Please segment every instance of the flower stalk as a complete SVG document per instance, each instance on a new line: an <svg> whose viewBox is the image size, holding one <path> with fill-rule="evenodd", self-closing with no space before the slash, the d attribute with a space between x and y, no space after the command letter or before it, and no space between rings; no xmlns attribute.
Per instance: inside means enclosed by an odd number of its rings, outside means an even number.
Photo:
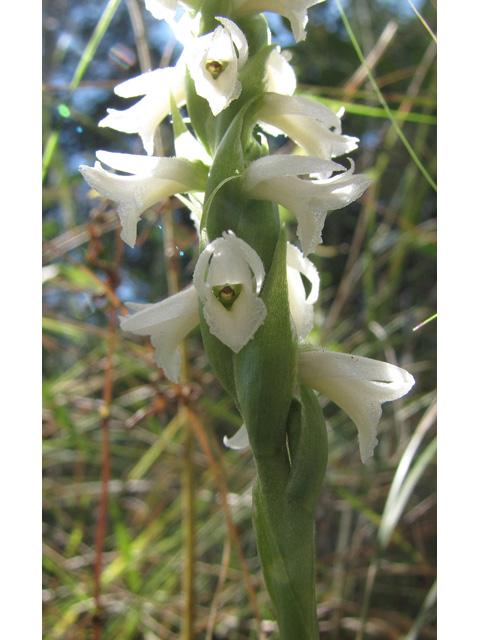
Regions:
<svg viewBox="0 0 480 640"><path fill-rule="evenodd" d="M124 241L133 248L142 216L151 205L175 194L186 194L198 234L199 255L190 285L155 304L129 303L132 314L120 319L122 330L149 337L155 349L153 358L169 380L178 382L182 365L179 344L198 324L211 367L233 400L245 423L236 435L224 440L232 448L251 447L257 473L253 494L253 522L264 576L277 618L281 640L314 640L318 638L315 591L315 510L327 467L328 447L325 423L316 393L323 393L344 409L357 426L362 461L373 455L382 403L405 395L415 380L400 368L348 354L335 353L304 343L313 325L313 306L319 295L320 277L307 255L316 252L329 211L343 209L363 194L371 180L365 175L356 173L352 159L348 168L333 159L355 150L358 139L342 134L340 116L317 102L295 94L295 72L272 39L263 11L275 11L289 19L296 41L306 38L307 9L322 0L204 0L146 0L146 6L156 18L167 20L185 48L176 66L152 71L122 83L116 91L120 96L141 98L126 111L110 111L100 124L128 133L139 133L147 155L139 156L99 151L95 166L79 168L90 187L117 203ZM172 119L177 157L153 157L153 138L157 125L170 113ZM286 134L297 147L298 155L271 155L267 135ZM287 208L296 219L299 247L290 243L280 220L278 205ZM179 110L186 105L188 120Z"/></svg>

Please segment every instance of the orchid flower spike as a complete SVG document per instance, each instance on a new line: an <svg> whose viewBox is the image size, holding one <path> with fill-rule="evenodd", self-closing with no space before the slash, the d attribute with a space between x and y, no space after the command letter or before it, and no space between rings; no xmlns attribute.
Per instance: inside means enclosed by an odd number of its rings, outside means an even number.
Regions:
<svg viewBox="0 0 480 640"><path fill-rule="evenodd" d="M102 151L97 151L96 155L99 161L92 167L81 165L79 169L87 183L101 195L118 203L118 212L122 228L121 238L131 247L135 246L137 224L142 213L152 205L178 193L204 191L208 168L201 163L179 158L152 157ZM119 175L103 168L99 162L106 164L116 170L128 173L133 175Z"/></svg>
<svg viewBox="0 0 480 640"><path fill-rule="evenodd" d="M283 133L290 138L309 155L329 160L334 157L346 154L357 148L358 138L341 134L341 123L340 116L332 111L327 107L311 99L300 96L286 95L287 91L280 91L265 94L262 106L257 117L262 127L266 132L276 136Z"/></svg>
<svg viewBox="0 0 480 640"><path fill-rule="evenodd" d="M351 167L348 171L341 165L319 158L296 156L276 156L263 157L251 163L246 171L246 189L249 197L264 200L274 201L289 210L298 220L297 234L300 240L303 252L307 255L316 251L317 246L322 242L322 232L326 216L328 211L343 208L361 196L371 181L364 175L353 175L354 163L350 161ZM330 177L334 171L342 171L338 176ZM304 175L312 176L307 179L299 177Z"/></svg>
<svg viewBox="0 0 480 640"><path fill-rule="evenodd" d="M405 395L415 383L414 378L405 370L390 364L363 357L330 351L306 344L298 353L298 379L326 396L346 412L357 426L361 458L364 463L372 456L377 442L377 431L382 412L381 405L385 402L395 400Z"/></svg>
<svg viewBox="0 0 480 640"><path fill-rule="evenodd" d="M154 359L158 366L163 369L167 378L173 382L178 382L180 371L181 358L178 345L199 322L197 290L191 285L182 291L160 302L153 304L147 304L127 303L127 307L135 313L130 316L124 316L120 321L121 329L139 335L150 335L151 343L155 347Z"/></svg>
<svg viewBox="0 0 480 640"><path fill-rule="evenodd" d="M186 102L185 77L185 68L181 58L175 67L169 67L153 70L128 80L116 86L114 90L117 95L126 98L144 96L135 104L126 110L107 109L108 115L99 122L99 127L108 127L126 133L139 133L146 151L151 156L154 152L154 137L157 126L170 112L170 100L171 94L179 107Z"/></svg>
<svg viewBox="0 0 480 640"><path fill-rule="evenodd" d="M212 112L215 117L229 105L231 101L239 97L242 87L238 74L248 58L248 43L243 33L235 23L224 17L216 17L221 24L212 32L197 38L191 45L186 53L187 65L195 85L197 94L206 99L209 103Z"/></svg>
<svg viewBox="0 0 480 640"><path fill-rule="evenodd" d="M218 338L236 353L252 338L257 330L263 323L267 313L265 305L259 296L265 275L265 271L260 257L248 244L230 231L210 243L200 255L194 273L193 282L203 306L203 314L212 334Z"/></svg>

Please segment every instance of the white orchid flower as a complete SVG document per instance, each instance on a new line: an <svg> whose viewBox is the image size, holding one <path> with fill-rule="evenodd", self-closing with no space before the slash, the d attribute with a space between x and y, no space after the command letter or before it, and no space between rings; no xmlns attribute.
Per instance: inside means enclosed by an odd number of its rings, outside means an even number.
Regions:
<svg viewBox="0 0 480 640"><path fill-rule="evenodd" d="M158 303L150 304L127 303L127 307L136 313L132 315L121 318L120 323L122 330L139 335L149 335L152 344L155 348L154 359L158 366L163 369L167 378L175 383L179 380L181 358L178 345L199 322L198 303L198 296L194 287L190 286L181 292L177 293Z"/></svg>
<svg viewBox="0 0 480 640"><path fill-rule="evenodd" d="M371 181L364 175L353 175L354 164L351 160L351 167L348 171L341 165L319 158L277 155L264 157L251 163L246 171L246 189L249 197L278 203L291 212L298 219L297 234L300 240L303 252L307 255L316 251L317 246L322 242L322 231L328 210L335 210L346 206L361 196ZM331 177L333 171L341 171L341 174ZM314 176L310 178L300 178L305 175Z"/></svg>
<svg viewBox="0 0 480 640"><path fill-rule="evenodd" d="M265 275L263 264L257 252L230 230L209 244L201 254L198 260L193 277L193 282L203 306L203 314L212 334L218 338L236 353L252 338L265 319L267 311L265 305L259 296Z"/></svg>
<svg viewBox="0 0 480 640"><path fill-rule="evenodd" d="M234 22L224 17L216 17L221 24L212 32L197 38L186 52L187 65L195 85L197 94L206 99L209 103L213 116L217 115L230 104L232 100L238 98L241 92L241 83L237 75L248 58L248 43L243 33Z"/></svg>
<svg viewBox="0 0 480 640"><path fill-rule="evenodd" d="M151 156L154 152L154 137L156 128L170 112L170 99L171 93L175 101L179 106L185 103L186 99L185 80L185 69L182 62L175 67L169 67L153 70L128 80L116 86L114 90L117 95L126 98L145 96L135 104L126 110L107 109L108 115L99 122L99 127L108 127L126 133L139 133L146 151Z"/></svg>
<svg viewBox="0 0 480 640"><path fill-rule="evenodd" d="M137 224L142 213L152 205L178 193L204 191L207 169L202 163L194 163L182 158L169 158L97 151L96 155L99 161L92 167L81 165L79 169L87 183L101 195L118 203L118 212L122 228L121 238L131 247L135 245ZM103 168L101 162L118 171L125 172L133 175L119 175Z"/></svg>
<svg viewBox="0 0 480 640"><path fill-rule="evenodd" d="M287 266L287 278L288 296L290 311L295 327L298 341L304 340L313 327L314 321L314 310L313 305L318 299L320 283L320 279L315 265L302 254L302 252L293 245L287 242L287 254L286 258ZM306 277L312 286L307 297L302 279L302 275Z"/></svg>
<svg viewBox="0 0 480 640"><path fill-rule="evenodd" d="M331 351L305 344L298 352L298 381L306 384L327 397L347 413L357 427L361 460L364 464L372 455L378 441L376 436L382 412L381 404L395 400L405 396L415 383L413 376L403 369L390 364L363 357ZM224 438L224 445L234 449L243 449L249 447L248 434L244 424L231 438Z"/></svg>
<svg viewBox="0 0 480 640"><path fill-rule="evenodd" d="M275 94L292 95L296 88L296 77L294 69L289 63L286 56L286 52L282 52L278 46L276 49L273 49L266 63L266 91Z"/></svg>
<svg viewBox="0 0 480 640"><path fill-rule="evenodd" d="M305 28L308 20L307 9L312 6L324 1L322 0L233 0L232 14L238 17L242 17L253 13L264 12L275 12L285 17L290 21L292 30L296 41L304 40L306 36Z"/></svg>
<svg viewBox="0 0 480 640"><path fill-rule="evenodd" d="M266 132L276 136L282 133L289 137L309 155L329 160L334 157L346 154L357 148L358 138L341 134L341 118L327 107L311 99L300 96L286 95L279 95L287 91L265 94L262 106L257 117L262 127Z"/></svg>
<svg viewBox="0 0 480 640"><path fill-rule="evenodd" d="M377 442L376 434L382 412L381 405L385 402L395 400L405 395L415 383L413 376L400 367L368 358L330 351L309 345L298 352L298 378L300 382L307 384L327 397L344 410L357 426L361 458L363 463L372 456Z"/></svg>

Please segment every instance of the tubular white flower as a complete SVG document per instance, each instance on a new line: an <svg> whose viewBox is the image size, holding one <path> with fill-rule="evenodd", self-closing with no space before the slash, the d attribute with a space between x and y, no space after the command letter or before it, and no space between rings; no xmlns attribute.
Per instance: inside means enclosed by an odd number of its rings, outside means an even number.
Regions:
<svg viewBox="0 0 480 640"><path fill-rule="evenodd" d="M127 307L136 313L132 315L121 318L120 323L122 330L139 335L149 335L152 344L155 348L154 359L158 366L163 369L167 378L175 383L179 381L181 356L177 346L195 326L199 324L198 299L197 292L192 285L184 290L158 303L150 304L127 303Z"/></svg>
<svg viewBox="0 0 480 640"><path fill-rule="evenodd" d="M211 332L236 353L251 339L266 318L266 308L259 295L265 275L263 264L257 253L245 242L230 231L223 233L223 238L218 238L209 244L199 257L193 277L193 283L203 304L203 313ZM230 295L234 301L228 309L221 300Z"/></svg>
<svg viewBox="0 0 480 640"><path fill-rule="evenodd" d="M313 253L322 241L322 231L328 210L335 210L346 206L362 195L371 181L364 175L353 175L354 163L350 160L351 168L347 171L343 166L324 159L299 156L265 156L251 163L246 171L246 189L249 197L276 202L289 210L298 220L297 232L304 254ZM335 170L344 172L336 176L329 177ZM298 176L313 175L313 179L305 179Z"/></svg>
<svg viewBox="0 0 480 640"><path fill-rule="evenodd" d="M131 107L125 110L107 109L108 115L99 122L99 127L107 127L127 133L139 133L146 151L151 156L154 151L154 137L156 128L170 112L170 94L179 106L186 102L185 81L185 69L182 62L176 66L153 70L128 80L115 87L114 92L121 97L128 98L139 96L145 96Z"/></svg>
<svg viewBox="0 0 480 640"><path fill-rule="evenodd" d="M257 117L266 132L275 135L283 133L304 149L307 155L328 159L346 154L357 148L358 138L341 134L341 121L339 116L325 106L313 100L301 96L281 95L277 92L265 94L263 104Z"/></svg>
<svg viewBox="0 0 480 640"><path fill-rule="evenodd" d="M370 458L377 443L376 433L382 412L381 405L385 402L397 399L405 395L415 383L414 378L406 371L394 365L359 356L329 351L308 344L308 348L300 349L298 355L298 379L326 396L346 412L357 426L362 463Z"/></svg>
<svg viewBox="0 0 480 640"><path fill-rule="evenodd" d="M192 191L204 191L207 169L203 164L191 162L185 159L143 156L103 151L96 152L99 161L116 170L132 174L127 176L116 174L103 168L98 161L93 167L81 165L79 169L87 183L101 195L118 203L118 212L122 228L121 238L131 247L135 245L137 224L142 213L152 205L174 194Z"/></svg>
<svg viewBox="0 0 480 640"><path fill-rule="evenodd" d="M240 17L254 13L264 12L266 11L278 13L286 18L290 21L292 30L296 41L304 40L306 36L305 28L308 20L307 11L308 8L323 1L324 0L233 0L233 9L232 13L236 16Z"/></svg>
<svg viewBox="0 0 480 640"><path fill-rule="evenodd" d="M291 243L287 243L287 276L288 296L290 311L295 327L298 341L304 340L313 327L314 321L314 314L313 305L318 299L320 283L320 279L315 265L309 260ZM310 282L312 286L307 297L301 275L303 274Z"/></svg>
<svg viewBox="0 0 480 640"><path fill-rule="evenodd" d="M243 33L234 22L224 17L216 17L221 24L212 32L197 38L186 52L187 65L195 85L196 93L208 101L214 117L228 106L232 100L238 98L241 92L241 83L238 77L239 70L244 66L248 56L248 46L247 41Z"/></svg>

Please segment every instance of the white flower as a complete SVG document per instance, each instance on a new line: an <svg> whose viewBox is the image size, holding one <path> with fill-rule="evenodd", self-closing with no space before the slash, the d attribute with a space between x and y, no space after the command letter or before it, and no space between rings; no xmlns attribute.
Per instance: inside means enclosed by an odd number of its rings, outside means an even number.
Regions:
<svg viewBox="0 0 480 640"><path fill-rule="evenodd" d="M286 208L296 217L298 222L297 233L301 243L303 252L307 254L315 252L318 244L322 242L322 231L328 211L345 207L363 194L370 181L365 175L353 175L354 165L351 160L351 167L348 171L341 165L319 158L277 155L264 157L251 163L246 171L246 189L249 197L276 202ZM336 176L329 177L335 170L344 172ZM306 179L299 177L311 174L315 177Z"/></svg>
<svg viewBox="0 0 480 640"><path fill-rule="evenodd" d="M151 12L154 17L160 20L162 19L171 20L175 17L176 10L179 3L179 0L145 0L145 6L147 10Z"/></svg>
<svg viewBox="0 0 480 640"><path fill-rule="evenodd" d="M294 70L287 60L285 52L281 52L279 46L275 49L273 49L266 63L266 91L277 94L292 95L296 88L296 76Z"/></svg>
<svg viewBox="0 0 480 640"><path fill-rule="evenodd" d="M397 399L405 395L415 383L414 378L406 371L396 366L364 357L330 351L308 345L308 348L300 350L298 356L298 378L300 382L307 384L327 397L344 410L357 426L362 463L370 458L377 443L376 433L382 412L381 405L385 402Z"/></svg>
<svg viewBox="0 0 480 640"><path fill-rule="evenodd" d="M290 21L292 30L296 41L304 40L306 36L305 28L308 20L307 9L312 6L324 0L233 0L233 5L232 14L238 17L266 11L278 13L286 18Z"/></svg>
<svg viewBox="0 0 480 640"><path fill-rule="evenodd" d="M357 426L361 460L365 463L372 455L377 442L376 435L382 412L381 406L384 402L396 400L406 395L415 383L414 377L406 371L396 366L364 357L330 351L307 345L298 352L298 381L306 384L327 397L344 410ZM231 438L224 438L224 445L234 449L243 449L249 447L248 434L244 424Z"/></svg>
<svg viewBox="0 0 480 640"><path fill-rule="evenodd" d="M311 99L300 96L281 95L277 92L265 94L262 106L258 114L257 118L267 133L278 135L282 132L305 150L305 154L330 160L331 158L346 154L357 148L358 138L341 134L341 118L327 107ZM280 93L288 93L284 91Z"/></svg>
<svg viewBox="0 0 480 640"><path fill-rule="evenodd" d="M130 79L116 86L114 90L117 95L126 98L144 96L141 100L126 110L107 109L108 115L99 122L99 127L107 127L127 133L139 133L146 151L151 156L154 151L154 139L155 131L160 122L170 113L170 99L171 93L177 105L182 105L186 101L185 78L185 69L182 62L175 67L168 67L147 72L139 76Z"/></svg>
<svg viewBox="0 0 480 640"><path fill-rule="evenodd" d="M127 303L127 307L136 313L132 315L121 318L120 322L122 330L134 333L138 335L150 335L152 345L155 346L154 359L158 366L163 369L167 378L174 382L178 382L180 371L180 354L177 346L193 328L199 324L198 301L197 293L192 285L184 290L158 303L150 304Z"/></svg>
<svg viewBox="0 0 480 640"><path fill-rule="evenodd" d="M188 49L185 54L189 71L195 84L196 93L208 101L214 117L228 106L232 100L238 98L241 92L241 83L237 75L248 58L248 46L247 41L243 33L234 22L224 17L216 17L221 24L212 32L197 38Z"/></svg>
<svg viewBox="0 0 480 640"><path fill-rule="evenodd" d="M314 321L314 311L313 306L318 298L320 282L319 276L315 265L309 260L294 246L290 243L287 243L287 276L288 296L290 311L295 327L298 341L304 340L313 327ZM306 277L310 281L311 287L310 291L307 297L301 275Z"/></svg>
<svg viewBox="0 0 480 640"><path fill-rule="evenodd" d="M80 165L79 169L88 184L101 195L118 203L118 212L122 228L121 238L131 247L135 245L137 224L142 213L152 205L175 194L193 191L204 191L207 168L199 163L194 163L182 158L173 158L155 157L99 151L96 154L99 161L115 169L132 175L119 175L104 169L97 161L93 167Z"/></svg>
<svg viewBox="0 0 480 640"><path fill-rule="evenodd" d="M203 306L203 314L212 334L218 338L236 353L251 339L266 318L266 308L259 295L265 275L263 264L257 253L245 242L230 231L223 233L223 237L216 239L208 245L199 257L193 277L193 282Z"/></svg>

